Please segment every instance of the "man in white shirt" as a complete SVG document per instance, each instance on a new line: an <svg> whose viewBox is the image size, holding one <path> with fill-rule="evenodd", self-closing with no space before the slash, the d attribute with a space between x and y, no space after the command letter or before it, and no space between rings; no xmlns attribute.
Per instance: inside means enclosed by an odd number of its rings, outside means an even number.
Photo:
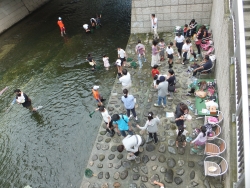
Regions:
<svg viewBox="0 0 250 188"><path fill-rule="evenodd" d="M190 40L191 39L187 39L185 44L184 44L182 48L183 54L184 59L183 57L183 62L182 64L184 65L186 60L189 59L189 53L190 53L195 57L193 58L197 61L196 57L196 53L193 51L192 44Z"/></svg>
<svg viewBox="0 0 250 188"><path fill-rule="evenodd" d="M119 79L122 75L122 70L121 59L117 59L115 63L117 67L118 73L118 77Z"/></svg>
<svg viewBox="0 0 250 188"><path fill-rule="evenodd" d="M124 69L122 71L123 76L119 78L120 83L121 81L122 86L122 90L125 89L129 89L131 87L132 83L130 73L126 71L128 70Z"/></svg>
<svg viewBox="0 0 250 188"><path fill-rule="evenodd" d="M139 154L139 146L141 145L142 141L142 139L140 135L127 135L122 141L122 145L120 145L117 147L117 151L120 152L121 152L125 149L127 152L131 152L128 155L128 160L132 160L136 158Z"/></svg>
<svg viewBox="0 0 250 188"><path fill-rule="evenodd" d="M123 66L124 61L125 63L126 52L122 49L119 47L117 48L118 52L118 58L120 58L121 62L121 66ZM125 64L124 65L125 67Z"/></svg>
<svg viewBox="0 0 250 188"><path fill-rule="evenodd" d="M152 27L154 35L154 39L159 39L159 37L157 31L157 23L158 21L156 17L155 18L155 14L152 14L151 16L152 20L151 18Z"/></svg>

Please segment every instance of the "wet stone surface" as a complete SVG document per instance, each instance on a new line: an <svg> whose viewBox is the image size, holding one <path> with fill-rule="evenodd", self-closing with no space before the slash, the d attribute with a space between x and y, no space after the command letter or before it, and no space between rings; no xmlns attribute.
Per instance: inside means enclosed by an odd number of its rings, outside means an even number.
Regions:
<svg viewBox="0 0 250 188"><path fill-rule="evenodd" d="M156 102L158 97L157 90L152 87L153 80L151 74L151 69L150 65L151 59L151 52L152 34L131 34L126 50L127 56L133 59L137 63L137 57L134 51L138 38L145 42L147 63L143 63L143 67L141 70L132 68L128 62L125 68L130 72L133 84L129 89L129 93L135 97L137 102L135 108L139 121L135 121L134 116L130 120L132 126L133 132L142 136L143 142L139 148L140 154L135 160L128 161L127 156L128 152L124 150L121 154L117 150L117 146L121 144L123 137L116 134L112 137L106 131L106 124L102 122L91 154L86 167L90 169L97 175L90 178L84 177L81 185L87 188L93 187L104 188L111 188L115 186L122 188L148 188L155 187L153 183L154 179L165 184L165 187L177 188L182 187L202 187L209 188L211 187L220 188L224 187L219 182L211 178L204 176L203 156L198 155L190 152L191 147L189 142L185 148L175 146L176 134L176 129L175 118L166 118L166 112L175 112L176 105L182 102L187 103L188 99L193 105L196 99L192 96L185 95L188 90L188 85L190 81L187 74L187 65L181 66L181 61L174 53L174 69L177 80L176 89L173 99L167 100L167 104L166 108L158 107L154 107L154 103ZM121 84L116 84L119 82L116 77L109 101L105 101L105 105L110 114L126 114L126 110L120 99L123 95ZM151 111L160 118L160 122L157 133L159 141L156 145L153 141L149 143L145 143L149 132L139 130L136 125L144 126L147 119L148 111ZM202 124L204 120L196 120L194 113L190 112L193 118L191 121L185 121L186 129L188 131L187 136L195 137L192 134L193 129L198 128ZM160 74L168 75L168 70L167 60L163 60L159 68ZM173 33L161 33L165 41L173 41L174 37ZM194 48L197 45L193 44ZM176 54L175 46L174 50Z"/></svg>

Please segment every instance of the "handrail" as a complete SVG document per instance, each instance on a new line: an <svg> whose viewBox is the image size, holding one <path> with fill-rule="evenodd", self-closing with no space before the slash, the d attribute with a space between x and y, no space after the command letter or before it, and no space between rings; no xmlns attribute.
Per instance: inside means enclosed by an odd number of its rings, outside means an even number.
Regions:
<svg viewBox="0 0 250 188"><path fill-rule="evenodd" d="M249 130L250 132L249 125L249 110L248 97L247 68L246 57L245 34L245 30L243 8L243 0L233 0L230 3L231 10L231 14L234 22L233 24L234 34L234 53L235 75L235 88L236 112L237 146L237 181L234 185L235 188L240 188L244 183L244 187L250 187L250 147Z"/></svg>

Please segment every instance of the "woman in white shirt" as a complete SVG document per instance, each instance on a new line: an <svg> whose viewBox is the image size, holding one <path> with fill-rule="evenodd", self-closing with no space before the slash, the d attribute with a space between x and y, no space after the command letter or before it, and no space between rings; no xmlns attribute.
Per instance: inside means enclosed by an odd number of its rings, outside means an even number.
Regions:
<svg viewBox="0 0 250 188"><path fill-rule="evenodd" d="M194 152L197 153L198 150L197 149L198 146L201 146L205 144L207 140L207 128L204 126L203 125L200 129L200 132L196 138L197 139L195 139L190 143L194 144L194 147L190 149Z"/></svg>
<svg viewBox="0 0 250 188"><path fill-rule="evenodd" d="M109 57L108 57L105 55L103 55L104 68L105 66L106 70L109 70L110 65L109 62Z"/></svg>
<svg viewBox="0 0 250 188"><path fill-rule="evenodd" d="M175 46L177 47L178 51L178 58L181 59L182 49L184 42L185 39L183 35L180 34L182 33L177 33L177 35L176 35L174 40L175 42Z"/></svg>
<svg viewBox="0 0 250 188"><path fill-rule="evenodd" d="M183 52L183 58L184 56L183 62L182 64L184 65L186 60L189 59L189 53L193 55L196 61L197 61L196 56L196 54L193 50L192 45L190 39L187 39L185 44L184 44L182 48Z"/></svg>
<svg viewBox="0 0 250 188"><path fill-rule="evenodd" d="M170 69L174 66L172 65L173 63L173 52L174 54L173 47L172 49L173 44L171 41L169 45L166 49L167 56L169 60L168 59L169 69Z"/></svg>

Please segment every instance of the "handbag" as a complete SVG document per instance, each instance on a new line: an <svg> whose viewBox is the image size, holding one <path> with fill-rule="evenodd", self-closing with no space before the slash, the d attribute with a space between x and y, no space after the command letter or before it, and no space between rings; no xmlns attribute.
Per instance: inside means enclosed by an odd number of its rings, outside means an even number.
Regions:
<svg viewBox="0 0 250 188"><path fill-rule="evenodd" d="M169 93L170 92L174 92L175 90L175 86L174 85L172 86L169 85L168 88Z"/></svg>
<svg viewBox="0 0 250 188"><path fill-rule="evenodd" d="M201 90L196 90L198 91L194 92L194 95L201 98L205 98L207 94L206 92Z"/></svg>

